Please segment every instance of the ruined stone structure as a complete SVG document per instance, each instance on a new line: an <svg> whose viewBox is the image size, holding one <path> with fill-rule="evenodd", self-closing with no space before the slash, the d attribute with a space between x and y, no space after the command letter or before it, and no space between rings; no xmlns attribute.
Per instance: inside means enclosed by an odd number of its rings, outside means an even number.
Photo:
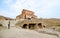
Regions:
<svg viewBox="0 0 60 38"><path fill-rule="evenodd" d="M0 24L3 24L1 25L0 26L3 26L9 29L13 26L15 26L15 25L25 29L38 29L45 28L46 27L42 21L41 23L41 19L40 21L35 14L34 13L34 12L24 9L23 10L20 16L19 14L16 18L16 20L4 17L1 16L0 18L1 20L0 19ZM2 19L3 19L3 20L2 21Z"/></svg>
<svg viewBox="0 0 60 38"><path fill-rule="evenodd" d="M41 29L46 27L46 25L44 23L37 19L29 20L25 19L27 20L21 21L23 22L18 21L16 24L16 26L18 26L25 29Z"/></svg>
<svg viewBox="0 0 60 38"><path fill-rule="evenodd" d="M21 19L25 19L21 21L19 20L16 24L16 26L18 26L25 29L40 29L45 27L45 25L43 25L43 23L39 20L38 19L36 15L35 16L34 12L24 9L23 8L22 14L17 16L16 19L16 20ZM31 21L31 19L32 19L32 20Z"/></svg>
<svg viewBox="0 0 60 38"><path fill-rule="evenodd" d="M22 14L17 16L16 19L34 19L38 17L35 15L34 16L34 12L24 9L23 8Z"/></svg>

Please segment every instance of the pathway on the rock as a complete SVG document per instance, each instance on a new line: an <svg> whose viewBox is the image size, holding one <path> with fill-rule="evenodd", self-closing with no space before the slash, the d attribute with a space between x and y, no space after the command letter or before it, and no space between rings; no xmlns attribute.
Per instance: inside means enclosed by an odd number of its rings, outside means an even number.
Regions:
<svg viewBox="0 0 60 38"><path fill-rule="evenodd" d="M56 36L47 34L39 33L33 30L23 29L19 29L15 27L13 27L13 28L5 30L0 31L0 38L59 38Z"/></svg>

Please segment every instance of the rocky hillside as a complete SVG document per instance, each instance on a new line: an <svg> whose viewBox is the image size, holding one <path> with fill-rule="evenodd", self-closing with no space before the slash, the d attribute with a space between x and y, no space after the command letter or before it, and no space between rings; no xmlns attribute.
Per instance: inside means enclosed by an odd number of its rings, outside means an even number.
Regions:
<svg viewBox="0 0 60 38"><path fill-rule="evenodd" d="M13 19L8 17L2 16L0 16L0 20L13 20Z"/></svg>
<svg viewBox="0 0 60 38"><path fill-rule="evenodd" d="M60 19L52 18L50 19L40 19L41 21L46 23L49 27L52 26L56 26L60 27Z"/></svg>

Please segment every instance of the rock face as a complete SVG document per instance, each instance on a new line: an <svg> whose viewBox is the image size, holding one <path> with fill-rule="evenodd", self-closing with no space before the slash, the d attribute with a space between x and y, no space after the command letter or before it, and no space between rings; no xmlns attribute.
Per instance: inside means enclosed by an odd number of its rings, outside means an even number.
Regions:
<svg viewBox="0 0 60 38"><path fill-rule="evenodd" d="M5 17L4 16L0 16L0 20L5 20Z"/></svg>
<svg viewBox="0 0 60 38"><path fill-rule="evenodd" d="M31 20L30 20L18 21L17 22L15 25L25 29L35 30L36 28L36 30L45 28L46 26L46 24L37 19L33 19Z"/></svg>
<svg viewBox="0 0 60 38"><path fill-rule="evenodd" d="M3 16L0 16L0 30L3 30L8 28L9 20L10 22L10 27L12 24L13 26L15 22L14 19Z"/></svg>
<svg viewBox="0 0 60 38"><path fill-rule="evenodd" d="M24 9L23 8L22 14L17 16L16 19L34 19L38 17L35 15L34 16L34 12Z"/></svg>

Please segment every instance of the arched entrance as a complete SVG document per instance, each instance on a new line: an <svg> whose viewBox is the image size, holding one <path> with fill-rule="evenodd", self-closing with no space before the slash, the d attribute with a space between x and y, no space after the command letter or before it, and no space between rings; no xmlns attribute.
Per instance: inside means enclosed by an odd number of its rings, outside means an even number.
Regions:
<svg viewBox="0 0 60 38"><path fill-rule="evenodd" d="M29 25L29 29L35 29L35 25L37 24L31 23Z"/></svg>
<svg viewBox="0 0 60 38"><path fill-rule="evenodd" d="M7 29L7 27L0 23L0 30L2 30Z"/></svg>
<svg viewBox="0 0 60 38"><path fill-rule="evenodd" d="M35 23L30 23L28 24L23 24L22 28L27 29L35 29L36 25Z"/></svg>
<svg viewBox="0 0 60 38"><path fill-rule="evenodd" d="M38 23L38 27L40 28L44 27L42 25L42 23Z"/></svg>
<svg viewBox="0 0 60 38"><path fill-rule="evenodd" d="M1 27L4 25L0 24L0 28Z"/></svg>
<svg viewBox="0 0 60 38"><path fill-rule="evenodd" d="M27 29L27 24L24 24L22 28Z"/></svg>

